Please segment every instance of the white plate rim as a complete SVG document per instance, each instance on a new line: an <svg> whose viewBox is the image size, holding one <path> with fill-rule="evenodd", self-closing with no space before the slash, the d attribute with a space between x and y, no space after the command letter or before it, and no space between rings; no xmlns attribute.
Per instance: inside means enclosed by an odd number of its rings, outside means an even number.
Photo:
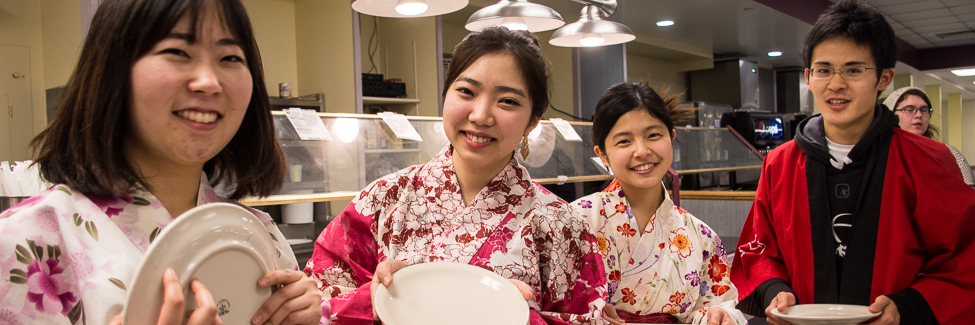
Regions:
<svg viewBox="0 0 975 325"><path fill-rule="evenodd" d="M805 320L816 321L853 319L865 317L873 318L882 314L881 312L873 313L869 313L860 315L838 316L816 316L794 315L785 314L774 308L770 312L776 316L788 320L792 319L799 320ZM833 306L857 309L862 309L866 310L869 306L846 304L800 304L796 305L788 306L787 309L792 308L807 308L813 306L820 306L824 307Z"/></svg>
<svg viewBox="0 0 975 325"><path fill-rule="evenodd" d="M134 311L128 306L147 305L147 308L133 307L137 310L144 309L157 318L163 297L153 295L152 291L161 291L163 274L168 266L161 266L180 262L176 260L168 262L158 260L167 257L167 252L178 251L169 245L174 243L178 245L186 242L177 240L181 237L190 236L190 232L185 232L181 230L191 230L202 231L200 227L191 227L196 222L212 222L216 219L221 219L216 224L221 227L236 227L262 234L267 236L254 236L245 241L237 241L212 236L208 242L210 246L196 249L197 254L195 260L204 260L218 253L229 250L239 250L262 262L262 266L265 272L276 269L277 260L272 257L276 249L263 222L246 209L231 203L218 202L201 205L191 209L176 218L157 235L144 254L129 283L126 292L126 301L123 307L123 324L137 323L145 319L133 319L139 311ZM189 265L182 271L176 270L184 293L191 292L188 287L192 279L189 275L194 274L197 265ZM260 246L264 246L264 254L260 253ZM174 242L167 245L159 243Z"/></svg>
<svg viewBox="0 0 975 325"><path fill-rule="evenodd" d="M512 291L516 293L518 297L522 297L520 291L507 279L494 272L484 269L480 267L467 264L450 262L427 262L406 267L394 273L392 285L396 285L398 277L409 276L427 271L439 269L471 273L487 276L500 283L504 291ZM380 285L377 289L375 294L372 298L373 305L380 319L392 320L386 305L385 298L389 298L389 292L385 285ZM520 300L524 303L518 305L519 312L525 316L517 322L519 324L526 324L530 316L530 311L526 300ZM385 321L383 322L387 324L396 325Z"/></svg>

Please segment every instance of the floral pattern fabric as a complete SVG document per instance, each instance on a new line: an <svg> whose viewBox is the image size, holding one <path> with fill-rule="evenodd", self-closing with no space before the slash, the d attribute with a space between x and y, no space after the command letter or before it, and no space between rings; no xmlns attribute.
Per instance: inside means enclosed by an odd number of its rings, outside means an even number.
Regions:
<svg viewBox="0 0 975 325"><path fill-rule="evenodd" d="M514 159L467 205L463 200L448 146L428 163L407 168L374 181L335 218L317 240L315 250L304 271L318 281L324 296L330 297L332 319L339 324L372 324L373 318L369 287L371 279L379 262L395 258L409 265L431 262L465 263L491 270L506 278L523 281L534 290L534 299L530 301L532 324L602 324L601 312L606 296L606 280L595 239L583 219L573 212L568 204L530 180L527 170Z"/></svg>
<svg viewBox="0 0 975 325"><path fill-rule="evenodd" d="M112 317L121 313L126 299L126 291L144 254L152 241L173 219L157 198L147 191L134 190L128 197L112 198L87 196L64 185L58 185L0 213L0 280L0 324L107 324ZM297 262L287 242L274 241L280 256L277 264L284 269L297 269ZM208 184L206 175L202 175L196 205L222 201ZM267 214L245 207L262 221L274 238L284 238Z"/></svg>
<svg viewBox="0 0 975 325"><path fill-rule="evenodd" d="M608 275L608 302L618 310L638 315L661 313L672 314L684 323L706 324L708 308L717 306L729 313L739 325L746 323L743 314L735 308L738 293L730 281L726 251L719 237L705 224L682 208L674 206L673 202L667 194L641 235L637 230L638 225L623 190L618 188L592 194L574 201L571 205L584 216L596 234L600 252L604 255L605 268Z"/></svg>

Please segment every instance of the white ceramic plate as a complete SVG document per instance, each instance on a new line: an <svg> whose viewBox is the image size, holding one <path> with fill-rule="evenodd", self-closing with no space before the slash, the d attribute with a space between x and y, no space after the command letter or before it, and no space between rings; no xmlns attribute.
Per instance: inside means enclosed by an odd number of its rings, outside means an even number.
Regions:
<svg viewBox="0 0 975 325"><path fill-rule="evenodd" d="M385 325L414 325L418 324L431 325L461 324L476 325L523 325L527 323L529 315L528 305L517 288L508 280L493 272L474 266L459 263L435 262L409 266L394 273L393 281L389 287L381 285L377 290L373 298L373 303L380 318Z"/></svg>
<svg viewBox="0 0 975 325"><path fill-rule="evenodd" d="M260 220L243 208L229 203L212 203L193 208L175 219L153 241L142 260L129 287L123 313L124 324L155 324L158 318L163 299L163 274L167 268L173 268L180 280L184 293L186 310L195 309L195 299L189 286L193 278L199 279L212 294L222 321L226 324L249 324L251 318L271 294L271 289L258 287L257 280L268 271L276 269L276 251L269 233Z"/></svg>
<svg viewBox="0 0 975 325"><path fill-rule="evenodd" d="M858 324L880 315L882 313L869 313L868 306L837 304L802 304L787 307L781 312L776 309L771 310L771 314L798 325L811 325L828 324L835 325Z"/></svg>

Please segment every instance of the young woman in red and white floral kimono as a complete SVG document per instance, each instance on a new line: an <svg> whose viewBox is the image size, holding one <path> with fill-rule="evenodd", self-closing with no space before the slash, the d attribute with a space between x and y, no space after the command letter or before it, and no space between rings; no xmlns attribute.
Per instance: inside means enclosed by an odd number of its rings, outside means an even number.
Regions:
<svg viewBox="0 0 975 325"><path fill-rule="evenodd" d="M704 223L673 203L661 182L672 162L675 135L672 116L681 113L675 109L681 95L664 98L647 85L635 83L620 83L611 87L597 103L592 130L595 154L614 172L618 185L576 200L572 205L588 222L597 236L609 281L606 314L618 316L611 322L719 324L745 324L744 315L736 309L737 291L730 281L726 252L717 234Z"/></svg>
<svg viewBox="0 0 975 325"><path fill-rule="evenodd" d="M535 37L528 33L494 27L470 34L456 47L445 79L443 125L450 144L428 163L407 168L374 181L334 219L316 241L315 251L305 270L311 277L320 281L320 288L330 299L332 320L338 324L373 324L376 317L370 297L378 286L394 282L399 269L426 262L448 262L469 264L492 270L518 285L531 308L529 324L577 324L604 323L601 314L606 294L606 279L596 241L585 222L568 204L534 182L513 155L521 142L521 154L527 154L526 136L537 124L548 105L548 71Z"/></svg>

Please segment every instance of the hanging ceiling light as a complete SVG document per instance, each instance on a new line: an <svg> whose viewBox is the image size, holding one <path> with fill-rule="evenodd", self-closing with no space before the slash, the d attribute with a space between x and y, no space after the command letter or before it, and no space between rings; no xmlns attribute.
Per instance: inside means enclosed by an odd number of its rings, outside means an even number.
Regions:
<svg viewBox="0 0 975 325"><path fill-rule="evenodd" d="M425 17L441 15L459 10L467 6L469 0L357 0L352 3L352 8L356 11L365 14L375 16L396 18Z"/></svg>
<svg viewBox="0 0 975 325"><path fill-rule="evenodd" d="M600 1L588 4L583 9L579 21L566 25L554 32L549 43L556 46L569 47L587 47L612 45L629 42L636 38L631 29L624 25L616 22L602 19L611 15L615 12L617 5L616 1Z"/></svg>
<svg viewBox="0 0 975 325"><path fill-rule="evenodd" d="M493 26L504 26L514 30L527 30L533 32L545 31L557 28L565 24L558 12L546 6L529 2L525 0L502 0L496 4L482 8L472 15L464 27L471 31L476 31Z"/></svg>

